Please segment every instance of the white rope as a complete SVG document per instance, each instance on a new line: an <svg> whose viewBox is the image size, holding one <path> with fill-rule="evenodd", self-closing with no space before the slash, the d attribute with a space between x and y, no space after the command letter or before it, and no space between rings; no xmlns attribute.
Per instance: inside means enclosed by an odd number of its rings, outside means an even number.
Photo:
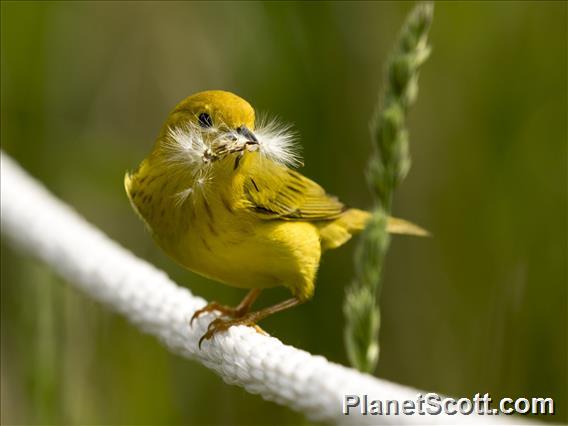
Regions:
<svg viewBox="0 0 568 426"><path fill-rule="evenodd" d="M69 207L52 196L43 186L28 175L8 155L1 153L1 219L2 233L22 251L33 255L49 265L71 284L105 305L122 314L144 331L157 337L171 350L187 358L195 359L216 372L228 383L242 386L248 391L303 413L310 419L339 423L370 424L397 424L484 423L502 421L503 417L486 416L438 415L361 416L359 409L353 409L348 417L342 413L344 396L368 394L370 399L385 400L414 400L419 391L366 375L281 343L278 339L262 335L247 327L232 327L228 332L217 335L210 341L204 341L201 351L196 344L211 320L212 315L202 315L190 329L189 320L195 310L205 305L205 301L171 281L166 274L135 256L88 223Z"/></svg>

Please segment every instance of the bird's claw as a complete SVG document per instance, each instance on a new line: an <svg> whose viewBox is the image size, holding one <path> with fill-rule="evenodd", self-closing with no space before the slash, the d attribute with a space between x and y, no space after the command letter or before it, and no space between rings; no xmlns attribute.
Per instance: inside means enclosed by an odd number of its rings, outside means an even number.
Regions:
<svg viewBox="0 0 568 426"><path fill-rule="evenodd" d="M269 335L263 330L254 322L254 318L247 316L243 316L245 317L234 319L228 319L218 318L212 321L209 325L205 334L200 338L198 346L201 350L201 345L204 340L208 340L212 338L215 334L228 330L231 326L243 325L251 327L255 329L259 333L266 335Z"/></svg>
<svg viewBox="0 0 568 426"><path fill-rule="evenodd" d="M216 302L209 302L206 306L202 308L197 310L193 315L190 320L190 325L192 327L193 321L203 314L210 312L217 311L226 316L233 317L237 317L241 315L241 314L237 309L225 306L220 304Z"/></svg>
<svg viewBox="0 0 568 426"><path fill-rule="evenodd" d="M214 320L208 325L207 331L209 331L213 329L218 326L219 326L219 324L223 322L223 319L219 318L218 318Z"/></svg>

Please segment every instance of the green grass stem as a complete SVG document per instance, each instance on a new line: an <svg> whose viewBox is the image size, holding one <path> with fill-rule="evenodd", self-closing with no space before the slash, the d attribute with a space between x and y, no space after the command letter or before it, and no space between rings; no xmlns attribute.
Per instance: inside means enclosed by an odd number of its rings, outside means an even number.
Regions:
<svg viewBox="0 0 568 426"><path fill-rule="evenodd" d="M411 163L409 151L409 137L407 127L407 111L417 98L419 69L431 52L427 37L433 15L433 3L419 3L409 15L402 29L396 46L387 64L384 90L380 97L370 124L373 149L367 171L367 180L374 198L373 215L362 235L355 253L355 277L351 285L347 290L344 305L344 311L346 322L344 337L348 357L352 366L364 372L374 372L379 358L379 339L380 313L378 299L382 285L381 275L390 240L387 231L387 222L391 212L393 192L408 173Z"/></svg>

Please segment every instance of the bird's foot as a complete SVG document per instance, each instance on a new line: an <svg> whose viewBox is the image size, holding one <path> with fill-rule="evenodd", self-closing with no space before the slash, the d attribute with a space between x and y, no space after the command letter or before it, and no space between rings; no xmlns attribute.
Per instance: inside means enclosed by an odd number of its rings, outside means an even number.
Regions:
<svg viewBox="0 0 568 426"><path fill-rule="evenodd" d="M203 341L204 340L208 340L212 338L215 334L228 330L231 326L243 325L247 326L252 327L258 332L262 334L269 335L265 331L260 328L256 323L257 317L254 313L244 315L239 318L232 319L228 319L218 318L212 321L209 325L206 333L200 338L199 343L199 349Z"/></svg>
<svg viewBox="0 0 568 426"><path fill-rule="evenodd" d="M192 325L194 320L198 318L201 315L205 313L216 311L220 312L223 315L232 318L238 318L244 316L247 311L239 307L233 308L228 306L222 305L216 302L210 302L204 307L196 311L193 315L190 321L190 326Z"/></svg>

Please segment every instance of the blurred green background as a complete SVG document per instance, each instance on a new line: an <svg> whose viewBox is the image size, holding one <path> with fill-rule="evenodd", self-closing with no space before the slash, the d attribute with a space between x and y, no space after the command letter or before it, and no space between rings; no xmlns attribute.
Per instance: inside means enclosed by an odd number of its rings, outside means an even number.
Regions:
<svg viewBox="0 0 568 426"><path fill-rule="evenodd" d="M395 196L394 213L429 228L433 239L395 237L389 253L382 297L381 357L377 376L420 388L458 396L489 392L492 397L554 397L558 415L543 420L567 421L567 6L565 2L437 3L431 37L434 52L421 73L419 99L410 117L412 170ZM367 124L381 86L383 65L411 3L303 3L1 2L1 147L59 196L114 239L167 272L173 279L205 298L237 304L244 292L223 286L181 269L158 250L129 206L122 185L123 174L147 154L166 115L179 100L196 91L220 88L236 92L262 111L268 111L293 124L302 137L306 173L351 206L370 206L364 175L370 148ZM3 240L1 264L1 419L3 424L305 424L303 416L228 385L201 365L171 355L158 342L63 283L47 267L13 251ZM313 302L265 320L263 327L286 342L344 364L342 303L345 286L351 281L353 242L325 255ZM275 302L286 296L284 289L266 292L261 303Z"/></svg>

